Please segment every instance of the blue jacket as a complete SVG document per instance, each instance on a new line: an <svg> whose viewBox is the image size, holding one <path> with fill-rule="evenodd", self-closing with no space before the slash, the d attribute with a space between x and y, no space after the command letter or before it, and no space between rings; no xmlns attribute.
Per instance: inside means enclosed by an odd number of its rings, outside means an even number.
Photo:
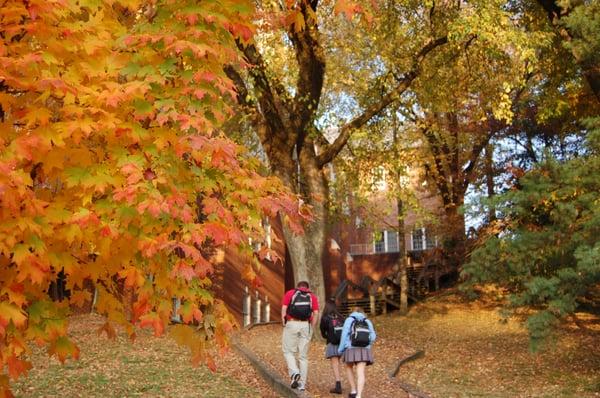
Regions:
<svg viewBox="0 0 600 398"><path fill-rule="evenodd" d="M354 318L358 319L362 319L366 318L364 314L359 312L353 312L345 321L343 327L341 339L338 349L338 352L341 354L348 348L352 347L350 340L350 336L351 326L354 321ZM370 344L365 348L370 348L373 343L376 339L376 334L373 327L371 322L368 318L366 321L368 325L370 332Z"/></svg>

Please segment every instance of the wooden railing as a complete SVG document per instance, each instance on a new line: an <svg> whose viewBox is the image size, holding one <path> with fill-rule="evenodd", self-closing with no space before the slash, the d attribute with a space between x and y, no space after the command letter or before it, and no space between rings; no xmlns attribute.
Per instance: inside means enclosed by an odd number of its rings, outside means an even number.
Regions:
<svg viewBox="0 0 600 398"><path fill-rule="evenodd" d="M397 274L390 274L378 280L365 275L358 284L349 280L343 280L338 287L333 296L340 305L340 312L347 314L353 306L359 306L372 315L385 313L389 310L395 310L400 308L400 298L401 288L397 282ZM429 293L431 288L435 290L439 289L441 277L454 271L442 266L435 255L423 258L424 262L414 263L410 259L407 269L408 285L407 298L413 302L421 301ZM348 289L361 293L359 297L348 298ZM430 285L432 281L434 286Z"/></svg>

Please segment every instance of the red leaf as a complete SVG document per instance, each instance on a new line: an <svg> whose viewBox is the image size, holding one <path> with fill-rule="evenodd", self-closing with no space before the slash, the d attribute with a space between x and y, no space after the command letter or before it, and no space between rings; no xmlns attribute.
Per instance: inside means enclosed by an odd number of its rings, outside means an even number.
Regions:
<svg viewBox="0 0 600 398"><path fill-rule="evenodd" d="M216 372L217 368L216 364L214 360L211 356L207 354L206 358L206 362L205 360L207 366L212 372Z"/></svg>
<svg viewBox="0 0 600 398"><path fill-rule="evenodd" d="M156 174L151 170L153 169L147 168L144 172L144 176L145 180L151 181L152 180L156 178Z"/></svg>
<svg viewBox="0 0 600 398"><path fill-rule="evenodd" d="M203 225L205 233L207 236L211 237L216 245L220 245L226 242L228 235L228 230L225 226L218 222L208 222Z"/></svg>
<svg viewBox="0 0 600 398"><path fill-rule="evenodd" d="M154 330L154 335L157 337L161 336L164 332L164 325L159 316L156 312L152 312L142 316L140 319L140 327L152 327Z"/></svg>
<svg viewBox="0 0 600 398"><path fill-rule="evenodd" d="M174 267L171 273L172 276L177 277L181 277L188 281L192 280L196 275L196 274L195 270L184 261L179 261Z"/></svg>
<svg viewBox="0 0 600 398"><path fill-rule="evenodd" d="M6 362L8 367L8 373L12 379L16 379L22 374L27 374L32 367L31 363L27 361L20 359L13 354L7 358Z"/></svg>

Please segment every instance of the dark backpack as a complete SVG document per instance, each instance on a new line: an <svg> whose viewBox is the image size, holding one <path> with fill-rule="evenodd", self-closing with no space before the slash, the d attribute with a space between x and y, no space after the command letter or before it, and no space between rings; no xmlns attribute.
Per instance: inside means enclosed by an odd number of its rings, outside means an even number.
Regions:
<svg viewBox="0 0 600 398"><path fill-rule="evenodd" d="M330 343L335 345L339 345L341 338L343 327L343 323L340 317L334 313L329 316L328 327L328 332L327 336Z"/></svg>
<svg viewBox="0 0 600 398"><path fill-rule="evenodd" d="M368 323L366 318L362 319L358 319L354 317L352 317L354 320L351 326L350 335L350 342L353 347L367 347L370 343L370 331Z"/></svg>
<svg viewBox="0 0 600 398"><path fill-rule="evenodd" d="M312 314L312 302L311 293L307 291L296 289L294 294L291 299L290 304L288 307L287 314L296 319L301 320L308 320Z"/></svg>

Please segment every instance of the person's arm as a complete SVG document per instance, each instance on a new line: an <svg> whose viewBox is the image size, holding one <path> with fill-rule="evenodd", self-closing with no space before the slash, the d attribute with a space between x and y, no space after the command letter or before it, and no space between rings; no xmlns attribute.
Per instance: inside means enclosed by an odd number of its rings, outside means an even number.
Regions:
<svg viewBox="0 0 600 398"><path fill-rule="evenodd" d="M282 324L284 327L286 323L287 311L288 307L290 304L292 293L293 295L292 291L287 291L284 295L282 301L281 316Z"/></svg>
<svg viewBox="0 0 600 398"><path fill-rule="evenodd" d="M313 311L310 320L312 328L315 329L317 324L319 311L319 303L318 299L315 295L311 293L311 299L312 307Z"/></svg>
<svg viewBox="0 0 600 398"><path fill-rule="evenodd" d="M311 321L310 320L313 329L316 329L318 318L319 311L318 310L314 310L316 311L313 311Z"/></svg>
<svg viewBox="0 0 600 398"><path fill-rule="evenodd" d="M341 336L340 343L338 349L338 353L341 354L345 351L348 342L350 330L350 326L352 322L351 318L347 318L344 323Z"/></svg>

